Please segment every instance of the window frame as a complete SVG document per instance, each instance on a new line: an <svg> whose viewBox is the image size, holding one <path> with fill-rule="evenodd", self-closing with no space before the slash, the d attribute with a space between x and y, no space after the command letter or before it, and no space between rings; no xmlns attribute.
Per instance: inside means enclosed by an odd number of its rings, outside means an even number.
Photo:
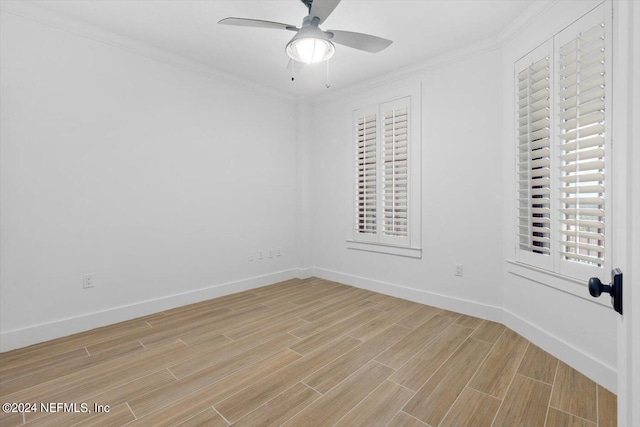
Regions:
<svg viewBox="0 0 640 427"><path fill-rule="evenodd" d="M548 277L554 277L554 283L560 284L559 278L564 278L565 286L552 286L559 288L564 288L571 293L577 293L576 283L586 284L585 279L593 276L604 277L612 264L612 216L611 208L613 175L611 171L612 159L612 146L611 133L613 128L611 115L612 73L612 29L613 23L610 3L605 2L598 5L554 34L537 47L514 62L514 124L518 119L518 75L525 64L534 62L546 54L550 61L550 103L551 135L550 150L551 168L550 247L549 256L521 249L518 231L519 224L518 207L518 148L515 149L515 234L514 238L515 252L515 264L523 267L532 272L526 276L544 274ZM562 182L560 171L561 159L561 124L559 119L560 109L560 49L567 41L590 29L599 22L605 22L605 127L605 182L604 199L606 208L604 216L605 236L604 264L600 267L576 262L564 259L561 253L562 240L561 223L561 211L563 207L560 201ZM516 124L514 136L516 142L518 137L518 128Z"/></svg>
<svg viewBox="0 0 640 427"><path fill-rule="evenodd" d="M422 258L421 243L421 140L421 84L416 84L402 89L384 91L367 99L354 102L349 106L350 148L350 166L352 173L350 197L351 211L348 236L346 240L346 248L416 258ZM381 210L383 193L382 184L384 177L382 158L382 135L384 107L393 107L405 101L408 109L408 135L407 215L407 236L402 238L383 236L382 229L382 214ZM358 216L358 134L357 117L372 113L376 113L376 210L376 234L360 233L357 226Z"/></svg>

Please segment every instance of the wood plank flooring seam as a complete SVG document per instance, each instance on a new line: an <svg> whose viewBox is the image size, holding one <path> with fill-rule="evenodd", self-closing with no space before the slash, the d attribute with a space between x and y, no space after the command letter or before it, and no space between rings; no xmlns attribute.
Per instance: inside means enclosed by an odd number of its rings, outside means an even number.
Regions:
<svg viewBox="0 0 640 427"><path fill-rule="evenodd" d="M450 406L448 410L444 415L441 420L439 424L442 424L447 418L449 414L455 406L458 401L462 395L464 391L464 387L462 391L459 395L458 395L454 401ZM472 388L467 385L465 385L465 388ZM491 349L488 353L488 355L491 351ZM479 366L483 365L481 363ZM475 391L479 391L474 389L473 389ZM471 380L470 378L469 383ZM473 377L474 376L470 377L473 378ZM482 393L485 394L487 393ZM496 413L497 415L497 410Z"/></svg>
<svg viewBox="0 0 640 427"><path fill-rule="evenodd" d="M224 333L222 334L221 335L228 339L232 342L233 342L237 341L229 337L225 334Z"/></svg>
<svg viewBox="0 0 640 427"><path fill-rule="evenodd" d="M170 367L166 367L165 369L170 373L172 377L176 379L176 381L180 381L179 380L176 376L170 369Z"/></svg>
<svg viewBox="0 0 640 427"><path fill-rule="evenodd" d="M306 409L310 406L308 405L304 407L294 414L293 415L290 419L284 422L286 422L296 417L302 413Z"/></svg>
<svg viewBox="0 0 640 427"><path fill-rule="evenodd" d="M136 415L135 414L129 405L128 402L125 402L125 404L131 413L135 420L136 419L137 419Z"/></svg>
<svg viewBox="0 0 640 427"><path fill-rule="evenodd" d="M379 361L374 357L372 360L374 360L378 363L389 368L394 370L395 373L397 371L397 369L390 366L389 365Z"/></svg>
<svg viewBox="0 0 640 427"><path fill-rule="evenodd" d="M501 410L505 400L504 397L501 401L500 405L497 410L491 425L493 426L497 417ZM511 388L514 379L516 375L520 375L517 373L517 369L516 368L516 372L513 377L512 377L508 387L507 388L507 393ZM496 343L497 343L506 330L505 330L496 341ZM546 419L548 415L548 406L547 408L547 414L545 417L545 425L546 423ZM522 360L519 362L522 363ZM524 359L524 354L523 357Z"/></svg>
<svg viewBox="0 0 640 427"><path fill-rule="evenodd" d="M498 415L499 414L506 399L502 399L499 407L495 414L494 419L492 422L492 427ZM516 372L512 378L510 383L508 387L507 388L507 392L510 390L513 383L513 381L517 375L519 375L525 378L529 378L528 376L524 376L519 374ZM547 405L547 413L545 416L545 426L548 415L548 406L550 405ZM550 395L551 397L551 392Z"/></svg>
<svg viewBox="0 0 640 427"><path fill-rule="evenodd" d="M281 407L274 404L282 398L286 398L295 390L300 396L300 391L297 390L300 385L314 392L315 396L310 400L306 402L295 402L303 405L296 411L291 413L288 418L282 420L282 424L288 422L290 419L295 417L318 399L322 397L322 393L305 384L305 383L301 381L294 384L293 385L267 401L255 409L234 422L234 425L259 425L255 419L256 415L259 420L262 412L265 412L269 413L269 406L276 408ZM247 421L253 419L251 423ZM272 419L269 416L268 419Z"/></svg>
<svg viewBox="0 0 640 427"><path fill-rule="evenodd" d="M418 389L431 380L432 377L437 373L439 369L441 369L470 337L467 337L456 347L452 350L448 357L443 361L423 383ZM414 356L395 371L400 371L404 366L411 362L420 352L417 352ZM442 334L449 328L445 328L441 333ZM440 334L433 339L429 342L435 340ZM453 322L449 327L454 324ZM416 417L411 416L415 419ZM460 326L459 324L455 326ZM482 341L485 342L487 341Z"/></svg>
<svg viewBox="0 0 640 427"><path fill-rule="evenodd" d="M522 374L518 372L516 372L516 374L521 376L539 383L551 386L554 384L550 383L534 378L527 375Z"/></svg>
<svg viewBox="0 0 640 427"><path fill-rule="evenodd" d="M298 379L292 382L296 383L318 371L338 358L343 354L356 346L356 343L347 343L343 336L337 338L328 342L320 349L315 351L309 355L300 355L301 358L284 367L279 374L286 370L295 372L301 364L308 363L320 354L324 354L326 350L332 357L326 360L322 360L322 363L315 366L303 375L299 373L294 374ZM227 396L216 404L222 404L242 398L242 393L253 393L252 387L270 379L276 374L272 373L239 391ZM343 341L343 344L347 350L343 350L340 354L331 354L331 350L335 350L336 343ZM276 394L277 395L291 386L284 388ZM265 402L261 402L257 407L261 406ZM360 341L358 340L350 339L353 341ZM297 352L289 349L293 353Z"/></svg>
<svg viewBox="0 0 640 427"><path fill-rule="evenodd" d="M214 405L212 405L211 408L219 415L220 415L225 422L227 422L228 425L231 425L231 422L224 417L224 415L216 409Z"/></svg>
<svg viewBox="0 0 640 427"><path fill-rule="evenodd" d="M434 427L429 424L419 419L414 416L403 410L397 411L413 419L427 427ZM389 427L394 427L390 424L390 423L386 425Z"/></svg>
<svg viewBox="0 0 640 427"><path fill-rule="evenodd" d="M509 389L513 389L512 393L507 395L501 404L492 423L492 427L501 426L505 426L510 427L526 423L533 426L545 426L548 421L549 407L551 396L551 386L542 382L536 382L526 376L515 374ZM510 406L506 407L507 401ZM546 413L542 413L546 408Z"/></svg>
<svg viewBox="0 0 640 427"><path fill-rule="evenodd" d="M476 339L480 341L486 342L491 344L495 344L504 333L504 330L499 337L498 340L497 340L494 342L480 338L474 337L472 338Z"/></svg>
<svg viewBox="0 0 640 427"><path fill-rule="evenodd" d="M365 396L361 399L359 403L355 405L333 424L334 425L335 425L339 424L342 419L346 417L353 411L354 411L357 406L364 401L372 394L378 389L383 386L384 382L384 381L372 390ZM394 368L389 368L392 369ZM388 381L388 376L387 379Z"/></svg>
<svg viewBox="0 0 640 427"><path fill-rule="evenodd" d="M553 406L551 405L549 405L549 409L553 409L557 411L561 412L575 418L577 418L584 421L588 423L592 423L594 422L583 417L581 417L577 415ZM599 422L597 422L596 423L599 427Z"/></svg>
<svg viewBox="0 0 640 427"><path fill-rule="evenodd" d="M599 411L600 407L599 402L599 392L598 388L600 387L597 383L596 385L596 425L599 427L600 421L600 416Z"/></svg>
<svg viewBox="0 0 640 427"><path fill-rule="evenodd" d="M289 347L286 348L291 351L292 351L292 352L297 354L301 356L302 357L306 356L305 355L298 352Z"/></svg>
<svg viewBox="0 0 640 427"><path fill-rule="evenodd" d="M486 393L500 400L503 400L512 381L513 377L518 372L530 343L529 341L525 339L514 331L508 328L506 328L500 338L498 338L491 348L489 352L470 380L468 386L475 384L479 381L481 385L490 389L491 390L482 390ZM498 354L510 355L508 359L512 359L514 355L510 353L505 353L503 346L503 338L506 338L507 332L518 340L526 342L526 344L522 350L520 357L516 364L512 365L513 371L511 379L509 379L509 384L503 389L503 393L501 393L493 387L491 387L491 382L482 384L482 378L483 374L491 373L489 364L485 366L485 362L488 362L496 349L499 349ZM500 369L501 373L509 372L508 368L509 360L503 360L504 364ZM491 380L496 380L496 376ZM492 394L491 392L495 392L497 394ZM514 351L513 347L510 351ZM507 379L508 377L502 377Z"/></svg>
<svg viewBox="0 0 640 427"><path fill-rule="evenodd" d="M500 339L504 333L504 330L503 332L494 343L490 343L492 345L487 352L485 356L479 364L477 368L473 374L469 378L469 379L463 388L454 401L450 406L448 410L445 414L441 419L439 424L443 422L447 417L447 416L464 391L464 387L471 388L476 391L480 391L473 388L469 385L473 380L478 372L481 368L500 340ZM494 416L494 421L500 409L500 406ZM507 391L510 386L513 380L513 376L507 389ZM483 342L488 343L487 341L477 340ZM495 396L488 396L495 398ZM501 400L501 406L503 401ZM487 394L486 392L482 394ZM440 369L441 367L437 368ZM473 338L476 339L478 338ZM493 420L492 423L493 425Z"/></svg>
<svg viewBox="0 0 640 427"><path fill-rule="evenodd" d="M393 379L388 378L387 381L391 382L398 385L399 386L409 391L414 394L415 394L415 391L397 382L392 380Z"/></svg>
<svg viewBox="0 0 640 427"><path fill-rule="evenodd" d="M477 389L467 384L465 387L482 394L495 399L503 401L505 399L502 399L498 398L487 393Z"/></svg>
<svg viewBox="0 0 640 427"><path fill-rule="evenodd" d="M553 384L551 384L551 387L550 400L553 395L553 394L559 367L559 363L556 364L556 369L554 375ZM545 416L545 426L546 426L549 416L549 406L551 405L548 405L547 410L547 412Z"/></svg>
<svg viewBox="0 0 640 427"><path fill-rule="evenodd" d="M303 380L301 380L300 383L308 387L314 391L320 394L321 395L323 395L324 394L307 383Z"/></svg>
<svg viewBox="0 0 640 427"><path fill-rule="evenodd" d="M415 352L415 354L399 367L393 370L399 371L408 364L421 353L421 351L429 345L436 340L443 334L447 331L447 329L455 324L455 322L453 322L450 324L426 343L421 349ZM451 356L453 354L459 349L459 347L463 345L466 340L465 338L456 348L454 348L448 358L441 364L438 367L434 372L434 373L438 371L447 361ZM425 381L426 384L429 380L433 374ZM466 327L459 325L455 325L462 328L466 328ZM376 358L373 359L380 363ZM470 327L466 329L471 329Z"/></svg>

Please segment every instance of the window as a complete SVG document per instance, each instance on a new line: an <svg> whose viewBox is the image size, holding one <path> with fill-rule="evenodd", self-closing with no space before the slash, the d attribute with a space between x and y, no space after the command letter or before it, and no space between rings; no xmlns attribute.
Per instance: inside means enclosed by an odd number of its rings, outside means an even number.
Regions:
<svg viewBox="0 0 640 427"><path fill-rule="evenodd" d="M383 102L371 104L353 111L354 145L354 218L352 226L352 238L348 240L348 247L415 257L420 257L420 137L419 88L404 96L386 98Z"/></svg>
<svg viewBox="0 0 640 427"><path fill-rule="evenodd" d="M605 24L605 8L603 4L559 33L550 40L515 63L516 104L516 117L517 245L519 261L564 275L583 279L592 275L598 275L608 262L608 246L605 237L609 215L604 208L610 191L607 167L610 156L609 116L610 90L609 28Z"/></svg>

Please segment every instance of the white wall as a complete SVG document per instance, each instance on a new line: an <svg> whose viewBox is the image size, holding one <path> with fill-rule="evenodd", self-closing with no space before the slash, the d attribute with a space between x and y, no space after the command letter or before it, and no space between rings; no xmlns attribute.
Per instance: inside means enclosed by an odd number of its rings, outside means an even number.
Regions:
<svg viewBox="0 0 640 427"><path fill-rule="evenodd" d="M513 141L515 120L505 120L503 131L503 188L504 207L503 248L505 261L503 265L503 306L505 313L505 323L537 344L611 390L616 391L617 338L616 334L617 314L610 307L606 296L596 300L589 296L586 284L588 277L582 282L566 280L558 276L545 274L520 266L513 262L515 258L515 159L515 145ZM598 1L568 2L556 3L509 42L503 49L504 72L503 105L505 118L513 117L514 91L513 76L514 64L517 60L597 5Z"/></svg>
<svg viewBox="0 0 640 427"><path fill-rule="evenodd" d="M0 328L3 350L190 302L292 277L296 262L296 102L170 65L9 13L1 13L0 61L1 89L1 201ZM249 250L282 247L282 257L248 262ZM82 290L82 273L95 273L95 289Z"/></svg>
<svg viewBox="0 0 640 427"><path fill-rule="evenodd" d="M501 82L501 57L498 49L396 81L389 86L401 87L418 83L422 84L422 258L418 259L347 249L345 243L352 225L352 199L353 167L350 163L352 149L349 106L387 88L383 87L332 98L316 105L313 114L317 117L313 149L314 167L312 178L315 274L383 292L490 318L499 318L501 302L501 192L502 165L500 136L502 127ZM464 265L464 277L454 277L454 266L457 262Z"/></svg>

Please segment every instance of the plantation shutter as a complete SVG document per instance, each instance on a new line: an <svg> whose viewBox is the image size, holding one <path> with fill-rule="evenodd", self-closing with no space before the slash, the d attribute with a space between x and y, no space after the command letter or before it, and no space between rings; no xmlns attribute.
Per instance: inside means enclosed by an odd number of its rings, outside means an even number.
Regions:
<svg viewBox="0 0 640 427"><path fill-rule="evenodd" d="M408 100L405 99L382 105L382 127L381 131L382 139L381 143L382 157L382 196L381 205L382 241L397 240L408 237L408 142L409 138L408 115Z"/></svg>
<svg viewBox="0 0 640 427"><path fill-rule="evenodd" d="M605 22L600 22L560 46L559 53L559 109L558 113L560 160L559 170L560 182L560 236L560 251L562 260L603 268L605 260L605 108Z"/></svg>
<svg viewBox="0 0 640 427"><path fill-rule="evenodd" d="M516 130L517 227L516 231L520 260L542 267L551 267L552 211L551 142L552 138L551 109L551 61L552 43L550 42L532 52L516 64Z"/></svg>
<svg viewBox="0 0 640 427"><path fill-rule="evenodd" d="M357 172L356 183L357 188L356 195L356 233L364 235L377 235L377 149L377 117L375 113L371 114L364 114L356 113Z"/></svg>
<svg viewBox="0 0 640 427"><path fill-rule="evenodd" d="M550 173L550 127L550 65L549 57L543 57L518 73L518 136L517 145L518 218L519 249L541 254L550 255L551 223L550 212L551 208Z"/></svg>

